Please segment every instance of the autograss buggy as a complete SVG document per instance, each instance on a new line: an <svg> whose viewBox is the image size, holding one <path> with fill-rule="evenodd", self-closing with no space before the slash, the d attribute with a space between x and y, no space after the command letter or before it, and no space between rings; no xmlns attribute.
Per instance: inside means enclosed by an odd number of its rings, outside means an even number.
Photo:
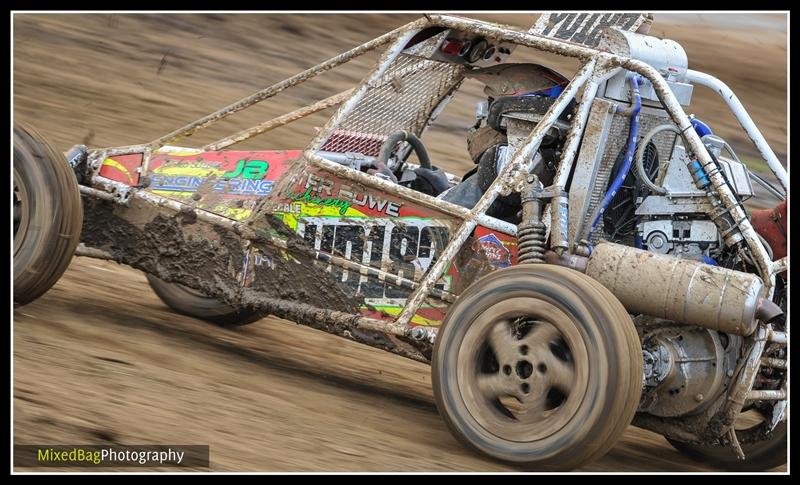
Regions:
<svg viewBox="0 0 800 485"><path fill-rule="evenodd" d="M93 149L77 145L63 157L30 128L14 127L14 301L27 304L55 284L75 252L126 264L144 271L157 295L177 311L222 324L245 324L271 314L431 364L433 389L438 409L454 435L473 450L531 470L574 469L605 454L631 423L664 435L680 451L725 469L762 469L786 463L787 376L785 202L773 210L748 213L741 201L753 195L753 181L785 201L787 174L733 93L718 79L687 67L687 55L677 43L645 35L653 17L633 14L544 14L530 32L450 15L428 15L256 93L147 144ZM198 148L175 147L175 141L366 53L384 48L377 64L357 87ZM467 141L476 168L459 178L433 166L420 137L468 77L482 82L486 93ZM723 97L776 176L777 186L750 172L708 125L684 113L696 84L712 88ZM338 109L305 150L235 151L231 145L337 104ZM506 62L516 47L579 59L581 67L571 80L539 64Z"/></svg>

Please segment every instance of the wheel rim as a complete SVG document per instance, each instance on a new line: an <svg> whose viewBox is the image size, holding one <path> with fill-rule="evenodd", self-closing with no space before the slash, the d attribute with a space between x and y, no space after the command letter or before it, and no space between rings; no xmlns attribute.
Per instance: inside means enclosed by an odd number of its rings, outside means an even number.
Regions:
<svg viewBox="0 0 800 485"><path fill-rule="evenodd" d="M28 230L29 222L29 210L27 189L21 179L21 176L15 166L14 171L14 181L12 198L13 210L14 254L16 254L22 245Z"/></svg>
<svg viewBox="0 0 800 485"><path fill-rule="evenodd" d="M572 317L551 302L529 297L520 297L506 300L488 308L473 321L465 335L457 363L457 381L466 407L475 420L487 431L505 440L520 442L529 442L543 439L556 433L572 420L584 399L588 386L588 352L578 326Z"/></svg>

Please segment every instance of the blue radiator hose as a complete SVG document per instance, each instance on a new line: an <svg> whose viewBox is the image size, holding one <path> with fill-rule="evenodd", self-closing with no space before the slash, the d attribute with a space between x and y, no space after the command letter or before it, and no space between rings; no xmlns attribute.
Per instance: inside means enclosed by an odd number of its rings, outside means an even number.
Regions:
<svg viewBox="0 0 800 485"><path fill-rule="evenodd" d="M591 237L599 222L604 212L622 185L631 168L634 155L637 144L639 123L639 114L641 107L641 100L639 88L640 77L637 75L631 75L628 79L630 84L631 94L633 105L629 110L631 119L626 151L622 166L619 171L611 186L600 203L587 238L591 243ZM617 107L617 112L626 112L626 109Z"/></svg>

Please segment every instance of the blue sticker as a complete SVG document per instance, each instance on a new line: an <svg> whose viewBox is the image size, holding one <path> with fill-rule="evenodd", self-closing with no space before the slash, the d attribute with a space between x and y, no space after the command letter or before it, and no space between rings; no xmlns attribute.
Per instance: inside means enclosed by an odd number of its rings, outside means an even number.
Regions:
<svg viewBox="0 0 800 485"><path fill-rule="evenodd" d="M503 244L496 235L490 233L479 238L480 245L490 265L494 268L503 268L511 266L511 253Z"/></svg>

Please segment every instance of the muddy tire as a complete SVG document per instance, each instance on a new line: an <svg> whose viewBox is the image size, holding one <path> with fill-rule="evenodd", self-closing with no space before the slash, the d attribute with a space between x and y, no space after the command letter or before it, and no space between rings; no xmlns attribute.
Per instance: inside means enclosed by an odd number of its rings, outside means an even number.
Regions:
<svg viewBox="0 0 800 485"><path fill-rule="evenodd" d="M12 200L14 241L13 252L14 276L14 295L13 300L16 305L24 305L36 299L52 287L62 275L71 261L80 238L83 214L79 190L74 173L63 156L32 128L24 125L14 125L13 192Z"/></svg>
<svg viewBox="0 0 800 485"><path fill-rule="evenodd" d="M531 470L569 470L595 460L607 452L624 432L634 416L641 394L642 360L640 343L631 319L622 305L609 291L587 276L572 270L551 265L537 264L517 266L497 271L481 279L465 291L452 306L437 336L432 359L432 382L437 407L452 433L470 448L498 460Z"/></svg>
<svg viewBox="0 0 800 485"><path fill-rule="evenodd" d="M738 460L734 452L729 445L703 445L686 443L668 438L669 443L681 453L705 465L726 471L763 471L778 467L787 463L787 425L785 421L778 424L767 439L748 443L748 435L754 435L760 432L754 429L737 431L737 436L745 456L745 461Z"/></svg>
<svg viewBox="0 0 800 485"><path fill-rule="evenodd" d="M261 319L264 315L254 310L235 308L214 298L209 297L193 289L177 283L169 283L149 274L145 274L151 287L160 299L168 306L179 313L223 326L237 326L249 324Z"/></svg>

